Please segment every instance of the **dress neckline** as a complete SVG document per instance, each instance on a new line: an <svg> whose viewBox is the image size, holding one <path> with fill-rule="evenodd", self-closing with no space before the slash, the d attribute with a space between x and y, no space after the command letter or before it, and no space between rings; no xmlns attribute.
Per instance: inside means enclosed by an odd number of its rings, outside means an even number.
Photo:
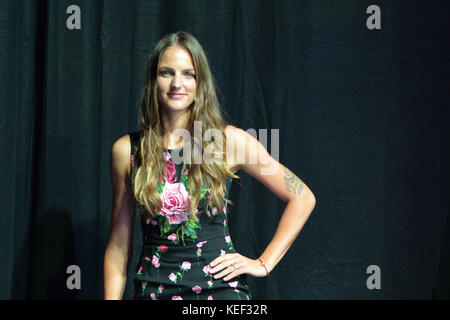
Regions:
<svg viewBox="0 0 450 320"><path fill-rule="evenodd" d="M173 148L169 148L163 147L163 150L166 151L170 151L182 149L184 146L180 146L182 147Z"/></svg>

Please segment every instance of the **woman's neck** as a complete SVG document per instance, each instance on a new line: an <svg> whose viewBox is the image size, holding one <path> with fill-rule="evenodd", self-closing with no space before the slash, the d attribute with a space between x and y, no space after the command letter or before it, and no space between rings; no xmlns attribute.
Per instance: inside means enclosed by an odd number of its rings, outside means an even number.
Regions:
<svg viewBox="0 0 450 320"><path fill-rule="evenodd" d="M187 131L188 125L189 115L189 111L184 110L177 112L162 112L161 116L161 120L164 134L163 132L164 147L170 149L177 148L185 144L187 142L181 140L184 139L180 136L180 132L174 132L178 129L186 129Z"/></svg>

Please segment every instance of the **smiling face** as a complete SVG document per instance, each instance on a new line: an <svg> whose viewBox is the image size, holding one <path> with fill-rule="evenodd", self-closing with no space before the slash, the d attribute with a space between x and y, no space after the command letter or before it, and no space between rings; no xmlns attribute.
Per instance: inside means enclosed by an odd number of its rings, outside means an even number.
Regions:
<svg viewBox="0 0 450 320"><path fill-rule="evenodd" d="M157 76L157 88L158 100L162 108L166 108L169 111L181 111L186 109L192 104L195 99L196 90L197 86L195 70L191 55L185 48L176 46L167 48L160 57Z"/></svg>

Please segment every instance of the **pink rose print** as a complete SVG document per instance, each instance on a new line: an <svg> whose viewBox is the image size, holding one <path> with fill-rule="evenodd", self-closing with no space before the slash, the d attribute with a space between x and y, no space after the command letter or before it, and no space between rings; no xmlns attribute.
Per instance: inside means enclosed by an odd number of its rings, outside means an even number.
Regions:
<svg viewBox="0 0 450 320"><path fill-rule="evenodd" d="M193 290L196 294L200 294L198 293L202 292L202 288L198 286L196 286L192 288L192 292Z"/></svg>
<svg viewBox="0 0 450 320"><path fill-rule="evenodd" d="M150 261L150 259L147 255L144 259L147 261Z"/></svg>
<svg viewBox="0 0 450 320"><path fill-rule="evenodd" d="M197 295L197 300L199 300L198 294L199 295L201 293L202 289L201 287L196 285L196 287L195 285L192 289L193 293L194 291Z"/></svg>
<svg viewBox="0 0 450 320"><path fill-rule="evenodd" d="M227 253L222 249L220 250L221 254L220 253L221 256Z"/></svg>
<svg viewBox="0 0 450 320"><path fill-rule="evenodd" d="M208 275L210 274L210 270L213 269L209 266L211 265L206 265L205 267L204 265L203 272Z"/></svg>
<svg viewBox="0 0 450 320"><path fill-rule="evenodd" d="M210 296L208 296L208 300L213 300L213 298L210 294Z"/></svg>
<svg viewBox="0 0 450 320"><path fill-rule="evenodd" d="M176 238L177 240L177 238L175 233L172 233L172 234L168 236L168 240L170 240L176 244L177 242Z"/></svg>
<svg viewBox="0 0 450 320"><path fill-rule="evenodd" d="M141 266L138 271L137 273L138 275L142 275L142 272L141 272L143 268L142 266Z"/></svg>
<svg viewBox="0 0 450 320"><path fill-rule="evenodd" d="M155 254L152 258L152 264L157 268L159 268L160 265L158 257L155 256Z"/></svg>
<svg viewBox="0 0 450 320"><path fill-rule="evenodd" d="M144 296L144 293L148 283L147 281L143 281L142 283L141 281L142 289L142 296Z"/></svg>
<svg viewBox="0 0 450 320"><path fill-rule="evenodd" d="M201 293L202 289L201 287L196 285L196 286L193 287L192 290L194 292L197 294Z"/></svg>
<svg viewBox="0 0 450 320"><path fill-rule="evenodd" d="M202 241L200 242L199 242L195 245L199 248L200 248L204 245L203 244L207 243L207 241Z"/></svg>
<svg viewBox="0 0 450 320"><path fill-rule="evenodd" d="M152 219L150 221L152 225L157 225L158 223L156 220Z"/></svg>
<svg viewBox="0 0 450 320"><path fill-rule="evenodd" d="M201 241L196 244L197 248L198 248L196 253L197 257L197 263L200 267L200 261L199 257L200 258L202 254L202 250L201 247L206 243L208 242L206 241Z"/></svg>
<svg viewBox="0 0 450 320"><path fill-rule="evenodd" d="M163 152L163 156L165 161L167 161L171 159L171 156L169 152Z"/></svg>
<svg viewBox="0 0 450 320"><path fill-rule="evenodd" d="M196 253L197 257L197 263L200 267L200 258L202 253L202 249L200 248L198 248Z"/></svg>
<svg viewBox="0 0 450 320"><path fill-rule="evenodd" d="M212 289L213 283L212 278L213 280L213 275L211 273L211 269L213 269L209 266L211 265L206 265L205 267L204 265L203 272L205 273L205 277L209 277L210 280L207 282L210 289L211 287Z"/></svg>
<svg viewBox="0 0 450 320"><path fill-rule="evenodd" d="M215 206L214 206L211 211L213 211L211 213L212 215L216 215L218 211L217 207Z"/></svg>
<svg viewBox="0 0 450 320"><path fill-rule="evenodd" d="M163 204L160 214L167 217L170 224L179 224L187 220L188 220L188 213L190 201L190 197L183 183L173 183L175 184L166 183L162 192L160 196Z"/></svg>
<svg viewBox="0 0 450 320"><path fill-rule="evenodd" d="M161 245L157 247L157 251L156 251L154 256L153 257L152 264L157 268L159 268L160 264L159 262L162 254L163 252L167 252L168 251L168 247L165 245ZM158 271L158 278L159 276L159 269Z"/></svg>
<svg viewBox="0 0 450 320"><path fill-rule="evenodd" d="M188 261L184 261L180 267L179 265L179 268L181 272L177 272L177 274L181 280L185 272L191 269L191 263Z"/></svg>
<svg viewBox="0 0 450 320"><path fill-rule="evenodd" d="M232 250L233 250L233 246L230 236L225 236L225 240L228 245L229 249Z"/></svg>
<svg viewBox="0 0 450 320"><path fill-rule="evenodd" d="M241 291L237 289L238 281L235 281L227 283L231 286L230 287L234 288L234 290L232 291L236 292L239 298L240 299L241 299L239 294L240 292Z"/></svg>
<svg viewBox="0 0 450 320"><path fill-rule="evenodd" d="M152 292L150 295L152 299L153 300L157 300L155 293Z"/></svg>
<svg viewBox="0 0 450 320"><path fill-rule="evenodd" d="M176 283L177 277L174 273L172 273L168 276L169 278L172 282Z"/></svg>
<svg viewBox="0 0 450 320"><path fill-rule="evenodd" d="M181 296L174 296L173 295L172 300L183 300Z"/></svg>
<svg viewBox="0 0 450 320"><path fill-rule="evenodd" d="M166 162L166 170L164 178L167 182L171 183L175 183L177 178L176 175L176 168L174 163L170 160L171 156L170 153L166 152L163 152L163 156Z"/></svg>
<svg viewBox="0 0 450 320"><path fill-rule="evenodd" d="M181 269L185 270L186 271L191 269L191 263L187 261L184 261L182 264Z"/></svg>
<svg viewBox="0 0 450 320"><path fill-rule="evenodd" d="M176 174L176 168L173 162L169 160L168 162L167 160L166 173L164 179L169 183L175 183L177 179Z"/></svg>
<svg viewBox="0 0 450 320"><path fill-rule="evenodd" d="M160 284L158 288L158 289L157 293L156 298L162 293L164 288L163 284ZM154 300L156 300L155 298Z"/></svg>
<svg viewBox="0 0 450 320"><path fill-rule="evenodd" d="M160 268L159 258L157 256L153 255L152 260L152 264L153 264L156 269L157 267L157 276L159 280L159 266Z"/></svg>

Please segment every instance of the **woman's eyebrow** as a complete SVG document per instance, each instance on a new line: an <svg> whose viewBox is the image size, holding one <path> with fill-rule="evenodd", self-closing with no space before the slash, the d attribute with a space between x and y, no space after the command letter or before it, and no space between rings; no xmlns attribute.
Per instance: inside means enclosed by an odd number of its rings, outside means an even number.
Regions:
<svg viewBox="0 0 450 320"><path fill-rule="evenodd" d="M160 69L165 69L173 71L173 69L169 67L165 66L160 66ZM183 71L195 71L194 69L190 68L182 70Z"/></svg>

